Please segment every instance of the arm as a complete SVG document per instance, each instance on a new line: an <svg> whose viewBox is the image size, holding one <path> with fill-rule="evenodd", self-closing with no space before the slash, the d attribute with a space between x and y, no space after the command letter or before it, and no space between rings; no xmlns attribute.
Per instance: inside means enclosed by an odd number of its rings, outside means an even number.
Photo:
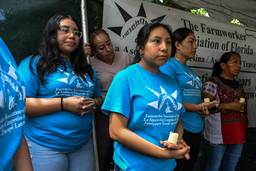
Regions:
<svg viewBox="0 0 256 171"><path fill-rule="evenodd" d="M202 109L201 103L199 104L185 103L183 104L187 112L188 111L200 112Z"/></svg>
<svg viewBox="0 0 256 171"><path fill-rule="evenodd" d="M235 102L232 102L228 103L220 103L219 106L220 111L232 111L239 112L243 109L245 104L243 103Z"/></svg>
<svg viewBox="0 0 256 171"><path fill-rule="evenodd" d="M85 43L83 47L83 49L85 56L91 56L92 54L92 49L90 44L89 43Z"/></svg>
<svg viewBox="0 0 256 171"><path fill-rule="evenodd" d="M14 157L14 165L15 171L32 171L32 166L30 157L28 147L25 139L23 136L22 141L20 147L16 153Z"/></svg>
<svg viewBox="0 0 256 171"><path fill-rule="evenodd" d="M179 135L179 138L177 139L181 140L183 136L183 130L184 132L183 128L181 118L179 118L176 129L176 133L180 134Z"/></svg>
<svg viewBox="0 0 256 171"><path fill-rule="evenodd" d="M61 111L61 99L59 98L32 98L28 97L27 99L26 97L26 112L30 117L44 115L55 112L60 111Z"/></svg>
<svg viewBox="0 0 256 171"><path fill-rule="evenodd" d="M166 159L175 158L183 158L188 149L186 148L179 149L175 150L175 149L170 150L165 148L162 148L147 141L133 132L127 128L127 125L128 119L116 113L111 113L110 120L109 133L110 131L110 137L115 140L118 141L125 146L129 148L144 154L147 155L154 157Z"/></svg>
<svg viewBox="0 0 256 171"><path fill-rule="evenodd" d="M32 117L36 116L45 115L55 112L61 111L61 98L28 98L30 97L26 98L26 111L28 115L28 116ZM82 97L75 96L73 97L69 97L63 98L63 110L78 114L79 115L84 114L92 111L95 104L99 106L101 102L101 98L97 98L92 100L88 100Z"/></svg>
<svg viewBox="0 0 256 171"><path fill-rule="evenodd" d="M218 105L219 105L217 101L215 100L216 101L208 102L203 102L198 104L184 103L184 108L185 106L186 111L192 111L200 113L203 116L208 116L210 114L209 109L216 107L218 107Z"/></svg>
<svg viewBox="0 0 256 171"><path fill-rule="evenodd" d="M231 111L240 112L243 107L244 107L244 103L235 102L232 102L228 103L223 103L217 104L219 105L214 107L218 107L220 111ZM215 98L215 97L210 94L206 92L203 92L202 94L204 98L210 98L211 101L216 99Z"/></svg>

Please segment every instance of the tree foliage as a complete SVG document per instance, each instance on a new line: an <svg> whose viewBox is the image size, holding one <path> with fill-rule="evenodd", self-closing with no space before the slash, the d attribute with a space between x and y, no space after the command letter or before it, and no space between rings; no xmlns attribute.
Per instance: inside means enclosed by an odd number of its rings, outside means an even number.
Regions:
<svg viewBox="0 0 256 171"><path fill-rule="evenodd" d="M210 17L206 9L202 8L198 8L200 9L192 9L189 11L193 14L195 14L203 16Z"/></svg>

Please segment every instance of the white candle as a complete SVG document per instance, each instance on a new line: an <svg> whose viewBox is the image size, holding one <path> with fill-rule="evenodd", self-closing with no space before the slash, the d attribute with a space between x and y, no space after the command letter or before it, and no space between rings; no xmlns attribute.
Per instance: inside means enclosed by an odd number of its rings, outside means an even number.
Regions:
<svg viewBox="0 0 256 171"><path fill-rule="evenodd" d="M178 135L179 137L178 133L170 132L168 139L168 142L172 143L176 145L178 140Z"/></svg>
<svg viewBox="0 0 256 171"><path fill-rule="evenodd" d="M245 98L241 97L239 102L241 103L245 103Z"/></svg>
<svg viewBox="0 0 256 171"><path fill-rule="evenodd" d="M209 103L210 102L210 98L204 98L204 102Z"/></svg>

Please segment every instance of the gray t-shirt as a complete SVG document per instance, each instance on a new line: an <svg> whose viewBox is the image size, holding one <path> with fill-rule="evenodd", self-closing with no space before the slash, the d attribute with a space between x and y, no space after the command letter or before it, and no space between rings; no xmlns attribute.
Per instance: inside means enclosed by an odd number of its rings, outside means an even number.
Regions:
<svg viewBox="0 0 256 171"><path fill-rule="evenodd" d="M111 84L113 78L116 73L125 68L132 62L132 58L131 57L128 53L122 52L115 52L115 55L113 63L111 65L104 62L100 60L96 57L92 57L91 59L91 63L92 67L96 70L97 76L98 80L99 78L100 87L103 98L105 98L106 92L107 94L108 89Z"/></svg>

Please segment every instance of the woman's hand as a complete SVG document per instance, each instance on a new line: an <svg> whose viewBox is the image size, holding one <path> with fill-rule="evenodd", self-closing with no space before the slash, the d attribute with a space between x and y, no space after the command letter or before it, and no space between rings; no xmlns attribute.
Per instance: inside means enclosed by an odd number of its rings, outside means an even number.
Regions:
<svg viewBox="0 0 256 171"><path fill-rule="evenodd" d="M199 106L199 110L203 116L208 116L210 114L209 109L214 108L218 108L219 104L216 100L209 102L205 102L198 104Z"/></svg>
<svg viewBox="0 0 256 171"><path fill-rule="evenodd" d="M174 144L167 141L160 141L160 142L165 148L164 147L163 151L167 157L168 158L173 158L180 159L184 158L188 160L190 159L189 153L190 149L190 147L188 146L184 140L180 140L177 144Z"/></svg>
<svg viewBox="0 0 256 171"><path fill-rule="evenodd" d="M94 109L95 104L95 100L91 98L77 97L76 95L75 97L71 97L63 98L63 109L67 111L81 115L92 112Z"/></svg>
<svg viewBox="0 0 256 171"><path fill-rule="evenodd" d="M83 48L85 56L91 56L92 54L92 49L90 44L89 43L85 43Z"/></svg>

